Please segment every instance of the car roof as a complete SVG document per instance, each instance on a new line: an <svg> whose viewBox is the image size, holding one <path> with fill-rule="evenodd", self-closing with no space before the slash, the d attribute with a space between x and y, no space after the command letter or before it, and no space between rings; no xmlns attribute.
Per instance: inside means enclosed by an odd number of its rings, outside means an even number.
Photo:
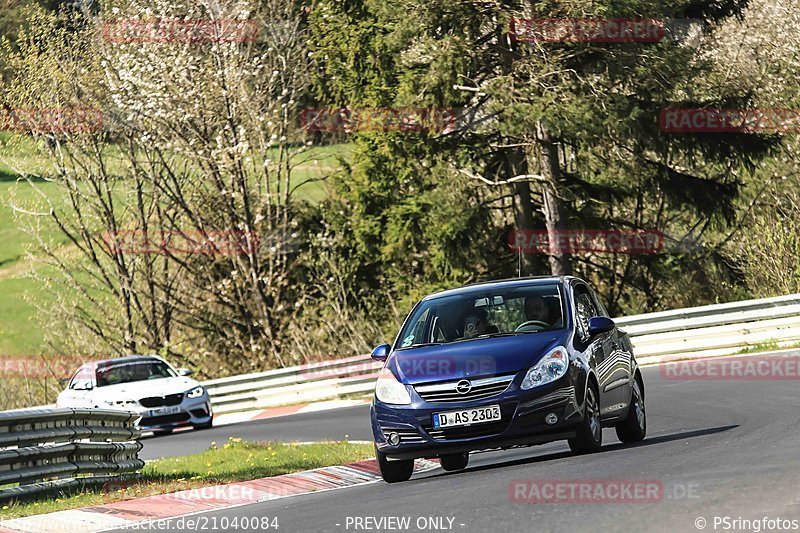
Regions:
<svg viewBox="0 0 800 533"><path fill-rule="evenodd" d="M164 362L160 357L152 355L133 355L131 356L127 356L116 358L102 360L93 362L88 364L95 366L106 366L112 364L120 364L137 362L144 361L155 361Z"/></svg>
<svg viewBox="0 0 800 533"><path fill-rule="evenodd" d="M554 276L536 276L489 281L471 284L430 294L424 297L423 301L435 299L443 297L460 295L469 293L478 290L498 290L521 286L554 283L563 284L577 278L570 276Z"/></svg>

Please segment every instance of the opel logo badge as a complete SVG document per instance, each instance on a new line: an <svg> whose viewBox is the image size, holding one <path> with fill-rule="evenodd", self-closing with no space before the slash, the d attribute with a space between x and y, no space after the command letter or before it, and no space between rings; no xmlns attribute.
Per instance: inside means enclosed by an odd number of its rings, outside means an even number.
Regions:
<svg viewBox="0 0 800 533"><path fill-rule="evenodd" d="M456 391L460 394L466 394L470 392L472 388L471 382L467 380L462 380L457 383L456 387Z"/></svg>

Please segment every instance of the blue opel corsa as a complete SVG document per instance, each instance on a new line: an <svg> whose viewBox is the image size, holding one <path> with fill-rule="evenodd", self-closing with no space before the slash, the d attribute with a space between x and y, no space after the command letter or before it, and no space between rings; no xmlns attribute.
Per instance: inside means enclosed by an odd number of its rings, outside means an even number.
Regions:
<svg viewBox="0 0 800 533"><path fill-rule="evenodd" d="M370 417L382 479L390 483L408 480L412 475L414 458L439 458L443 470L459 470L467 467L470 451L533 445L565 439L575 454L599 451L602 443L602 427L615 427L618 438L625 443L643 440L646 433L645 394L642 377L627 334L617 329L594 290L585 282L575 277L536 277L478 284L428 295L412 309L393 345L380 345L371 353L374 359L385 362L377 381Z"/></svg>

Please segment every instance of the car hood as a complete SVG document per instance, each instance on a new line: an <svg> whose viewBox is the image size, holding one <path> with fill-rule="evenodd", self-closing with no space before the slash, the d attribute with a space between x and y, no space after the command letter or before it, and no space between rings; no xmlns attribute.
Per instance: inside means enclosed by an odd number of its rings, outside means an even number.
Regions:
<svg viewBox="0 0 800 533"><path fill-rule="evenodd" d="M193 379L185 377L173 377L113 385L95 388L93 397L100 399L127 400L138 400L142 398L167 395L186 392L199 385L197 381Z"/></svg>
<svg viewBox="0 0 800 533"><path fill-rule="evenodd" d="M387 362L387 367L394 372L401 383L413 385L424 383L514 373L531 367L537 362L551 349L564 342L565 329L554 332L545 332L514 336L470 340L434 346L395 351Z"/></svg>

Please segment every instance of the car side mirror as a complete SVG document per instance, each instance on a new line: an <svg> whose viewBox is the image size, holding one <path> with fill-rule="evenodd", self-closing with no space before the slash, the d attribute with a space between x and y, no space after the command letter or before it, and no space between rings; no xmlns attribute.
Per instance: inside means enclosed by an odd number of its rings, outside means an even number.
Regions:
<svg viewBox="0 0 800 533"><path fill-rule="evenodd" d="M66 388L70 382L71 380L71 378L60 378L58 381L60 386L63 388Z"/></svg>
<svg viewBox="0 0 800 533"><path fill-rule="evenodd" d="M186 368L179 368L178 371L178 375L181 376L189 376L193 374L193 370Z"/></svg>
<svg viewBox="0 0 800 533"><path fill-rule="evenodd" d="M377 347L372 351L371 356L374 360L379 361L385 361L388 357L391 348L389 344L382 344Z"/></svg>
<svg viewBox="0 0 800 533"><path fill-rule="evenodd" d="M593 336L610 331L614 330L616 326L613 320L607 317L597 316L589 319L589 335Z"/></svg>

